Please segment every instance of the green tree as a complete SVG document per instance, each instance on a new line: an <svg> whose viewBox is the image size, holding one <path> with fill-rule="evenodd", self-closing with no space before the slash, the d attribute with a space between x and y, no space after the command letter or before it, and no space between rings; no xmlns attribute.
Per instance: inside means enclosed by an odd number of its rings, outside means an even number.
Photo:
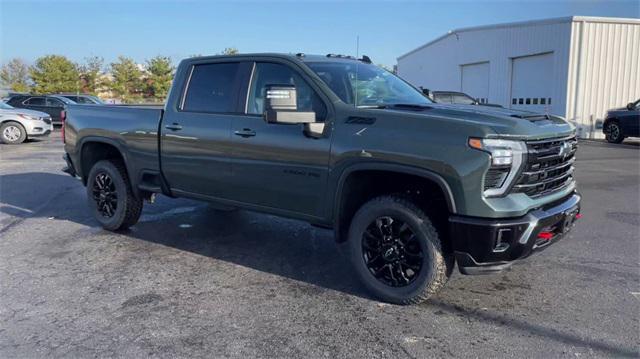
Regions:
<svg viewBox="0 0 640 359"><path fill-rule="evenodd" d="M157 56L147 61L146 67L148 74L146 79L145 94L155 101L161 102L165 99L171 86L174 74L175 67L174 67L170 58L162 56Z"/></svg>
<svg viewBox="0 0 640 359"><path fill-rule="evenodd" d="M132 103L140 100L143 90L143 72L135 62L131 58L120 56L117 62L110 64L112 77L110 84L110 88L124 103Z"/></svg>
<svg viewBox="0 0 640 359"><path fill-rule="evenodd" d="M224 51L218 54L221 55L235 55L239 54L239 50L237 48L233 47L229 47L222 50Z"/></svg>
<svg viewBox="0 0 640 359"><path fill-rule="evenodd" d="M6 64L0 69L0 81L2 85L7 87L14 91L21 92L26 92L30 91L28 66L22 59L14 58Z"/></svg>
<svg viewBox="0 0 640 359"><path fill-rule="evenodd" d="M79 69L81 81L81 90L83 93L87 93L95 95L98 91L104 84L101 79L104 65L104 61L102 57L94 56L93 57L85 58L85 63L80 66Z"/></svg>
<svg viewBox="0 0 640 359"><path fill-rule="evenodd" d="M71 92L76 92L80 90L80 79L77 65L72 62L64 56L54 55L48 55L43 57L38 58L35 63L30 69L30 75L34 83L33 91L36 93L48 93Z"/></svg>

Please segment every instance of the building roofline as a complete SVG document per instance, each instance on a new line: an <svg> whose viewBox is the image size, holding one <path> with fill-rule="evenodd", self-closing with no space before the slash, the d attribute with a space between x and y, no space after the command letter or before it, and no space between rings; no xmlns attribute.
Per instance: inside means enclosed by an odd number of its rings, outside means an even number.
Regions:
<svg viewBox="0 0 640 359"><path fill-rule="evenodd" d="M570 16L568 17L562 17L545 19L531 20L516 22L482 25L477 26L460 28L448 31L447 33L440 36L396 58L398 61L403 58L435 43L451 35L458 33L481 30L517 27L522 27L536 25L541 25L574 22L589 22L612 23L635 24L640 25L640 19L632 18L604 17L578 16Z"/></svg>

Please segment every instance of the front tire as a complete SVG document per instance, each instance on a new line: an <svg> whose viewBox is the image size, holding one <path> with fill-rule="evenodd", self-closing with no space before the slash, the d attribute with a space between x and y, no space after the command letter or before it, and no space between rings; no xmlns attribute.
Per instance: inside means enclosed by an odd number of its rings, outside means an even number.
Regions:
<svg viewBox="0 0 640 359"><path fill-rule="evenodd" d="M113 231L126 229L136 224L142 212L143 204L142 199L136 198L133 193L126 169L123 162L119 160L103 160L96 163L92 168L89 174L86 187L89 206L95 217L105 229Z"/></svg>
<svg viewBox="0 0 640 359"><path fill-rule="evenodd" d="M375 296L385 301L397 304L416 304L426 300L444 286L452 272L453 260L451 256L446 256L438 232L427 215L410 200L397 196L382 196L373 199L363 205L356 213L351 222L347 244L352 265L363 283Z"/></svg>
<svg viewBox="0 0 640 359"><path fill-rule="evenodd" d="M620 143L624 140L624 136L622 132L622 130L617 122L612 122L607 125L607 129L606 134L605 136L607 141L611 143Z"/></svg>
<svg viewBox="0 0 640 359"><path fill-rule="evenodd" d="M3 143L8 144L19 144L23 142L27 139L27 135L25 129L20 123L11 121L3 123L0 127L0 137Z"/></svg>

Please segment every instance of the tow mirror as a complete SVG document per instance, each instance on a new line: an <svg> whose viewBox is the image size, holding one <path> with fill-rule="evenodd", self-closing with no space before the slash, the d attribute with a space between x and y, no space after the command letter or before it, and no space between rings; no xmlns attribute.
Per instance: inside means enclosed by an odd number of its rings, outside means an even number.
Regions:
<svg viewBox="0 0 640 359"><path fill-rule="evenodd" d="M264 115L266 122L277 124L306 124L315 122L315 112L302 112L297 110L297 92L294 85L266 85L265 111Z"/></svg>

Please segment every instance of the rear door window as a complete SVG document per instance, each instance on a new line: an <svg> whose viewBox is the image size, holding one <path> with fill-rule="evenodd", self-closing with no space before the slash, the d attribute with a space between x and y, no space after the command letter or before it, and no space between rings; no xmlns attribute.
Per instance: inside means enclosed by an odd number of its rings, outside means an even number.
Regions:
<svg viewBox="0 0 640 359"><path fill-rule="evenodd" d="M452 98L451 102L457 104L469 104L469 105L474 103L474 99L471 98L464 95L458 94L454 94L453 96L452 94Z"/></svg>
<svg viewBox="0 0 640 359"><path fill-rule="evenodd" d="M46 106L51 107L63 107L64 105L62 101L54 98L47 98L46 101Z"/></svg>
<svg viewBox="0 0 640 359"><path fill-rule="evenodd" d="M448 104L452 103L452 98L450 94L435 94L434 97L436 102L441 103L448 103Z"/></svg>
<svg viewBox="0 0 640 359"><path fill-rule="evenodd" d="M32 97L23 102L25 103L23 104L34 106L45 106L45 99L42 97Z"/></svg>
<svg viewBox="0 0 640 359"><path fill-rule="evenodd" d="M238 91L239 83L238 79L240 63L216 63L214 64L204 64L194 65L186 91L182 106L182 110L192 112L223 113L231 113L236 112L238 100Z"/></svg>

